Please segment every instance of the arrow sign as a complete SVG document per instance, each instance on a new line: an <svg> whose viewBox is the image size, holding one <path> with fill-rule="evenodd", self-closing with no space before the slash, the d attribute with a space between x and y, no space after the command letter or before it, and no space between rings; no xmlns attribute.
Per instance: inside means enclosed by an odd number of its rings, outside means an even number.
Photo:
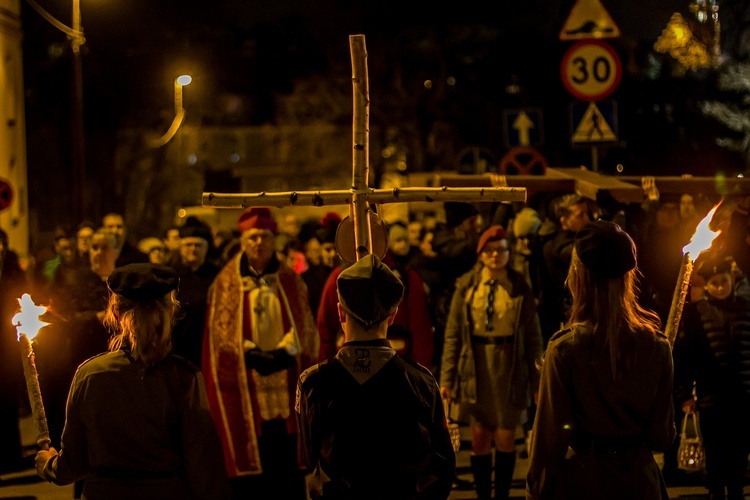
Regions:
<svg viewBox="0 0 750 500"><path fill-rule="evenodd" d="M534 108L526 108L524 109L508 109L503 111L503 123L504 141L507 147L531 147L543 144L543 132L542 113L540 109Z"/></svg>
<svg viewBox="0 0 750 500"><path fill-rule="evenodd" d="M513 123L513 128L518 131L519 139L520 146L528 146L530 143L530 137L529 130L535 127L534 123L524 111L521 111L517 118Z"/></svg>

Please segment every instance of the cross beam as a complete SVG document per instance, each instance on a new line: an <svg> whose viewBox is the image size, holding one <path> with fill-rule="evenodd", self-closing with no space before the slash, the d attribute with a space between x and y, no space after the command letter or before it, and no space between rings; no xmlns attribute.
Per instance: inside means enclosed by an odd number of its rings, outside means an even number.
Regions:
<svg viewBox="0 0 750 500"><path fill-rule="evenodd" d="M526 189L515 187L450 188L446 187L420 188L373 189L368 186L369 168L369 95L366 48L364 35L349 35L352 64L353 100L353 148L352 187L348 190L302 191L270 193L266 192L239 194L203 192L202 203L204 207L225 208L245 208L255 206L310 206L349 205L354 227L354 242L358 260L372 251L371 231L368 213L372 204L411 202L439 202L452 201L475 202L526 201Z"/></svg>

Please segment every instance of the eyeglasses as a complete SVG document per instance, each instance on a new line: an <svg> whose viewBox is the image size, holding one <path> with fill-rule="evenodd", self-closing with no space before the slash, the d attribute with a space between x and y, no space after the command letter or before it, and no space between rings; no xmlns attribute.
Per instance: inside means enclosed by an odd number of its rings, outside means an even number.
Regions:
<svg viewBox="0 0 750 500"><path fill-rule="evenodd" d="M482 251L482 253L489 256L495 253L499 255L509 252L509 248L508 247L504 247L500 246L502 247L493 247L495 248L485 247Z"/></svg>

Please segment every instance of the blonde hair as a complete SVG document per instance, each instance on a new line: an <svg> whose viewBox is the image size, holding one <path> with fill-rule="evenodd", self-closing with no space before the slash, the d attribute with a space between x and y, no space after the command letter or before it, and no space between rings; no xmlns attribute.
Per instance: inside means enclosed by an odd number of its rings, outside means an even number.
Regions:
<svg viewBox="0 0 750 500"><path fill-rule="evenodd" d="M586 325L594 335L595 340L609 351L613 379L618 380L626 374L632 366L633 357L631 353L633 344L631 336L644 333L654 335L660 331L661 325L657 314L642 307L637 300L638 295L637 268L632 269L619 278L608 279L598 275L587 268L581 261L574 248L566 283L571 292L573 299L568 326L579 325Z"/></svg>
<svg viewBox="0 0 750 500"><path fill-rule="evenodd" d="M124 345L129 347L134 358L141 360L149 367L162 360L168 355L172 347L172 339L171 334L175 311L178 304L173 291L161 298L147 301L134 301L113 293L111 294L104 320L104 324L108 327L113 334L109 342L109 351L119 350Z"/></svg>

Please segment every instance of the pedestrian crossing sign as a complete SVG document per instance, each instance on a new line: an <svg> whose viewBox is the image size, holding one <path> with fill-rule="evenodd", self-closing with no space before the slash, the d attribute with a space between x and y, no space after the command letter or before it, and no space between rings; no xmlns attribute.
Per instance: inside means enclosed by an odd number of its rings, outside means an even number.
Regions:
<svg viewBox="0 0 750 500"><path fill-rule="evenodd" d="M573 132L571 139L572 145L612 143L617 141L617 130L616 107L615 101L599 101L601 102L579 103L573 103L571 106L571 128Z"/></svg>

